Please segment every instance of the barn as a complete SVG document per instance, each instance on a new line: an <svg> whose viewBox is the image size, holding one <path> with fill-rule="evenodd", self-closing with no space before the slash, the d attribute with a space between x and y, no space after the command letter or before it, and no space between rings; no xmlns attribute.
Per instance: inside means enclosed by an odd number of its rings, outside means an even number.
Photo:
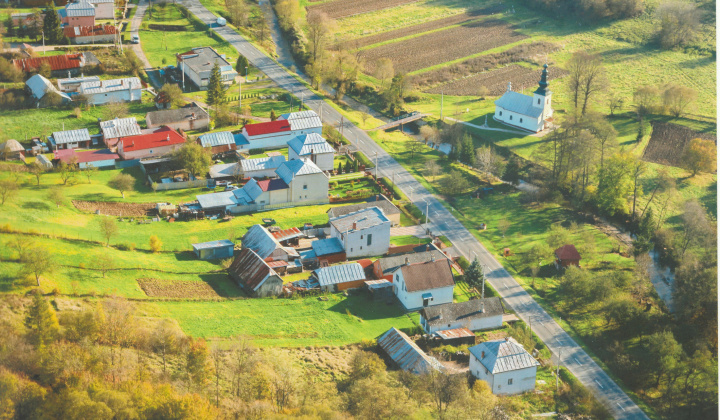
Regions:
<svg viewBox="0 0 720 420"><path fill-rule="evenodd" d="M312 277L317 280L320 285L321 290L328 292L338 292L350 289L363 287L366 279L363 267L358 263L350 263L326 267L322 267L317 269L312 272Z"/></svg>
<svg viewBox="0 0 720 420"><path fill-rule="evenodd" d="M193 250L200 259L206 260L232 258L234 249L234 243L229 240L217 240L208 242L192 244Z"/></svg>

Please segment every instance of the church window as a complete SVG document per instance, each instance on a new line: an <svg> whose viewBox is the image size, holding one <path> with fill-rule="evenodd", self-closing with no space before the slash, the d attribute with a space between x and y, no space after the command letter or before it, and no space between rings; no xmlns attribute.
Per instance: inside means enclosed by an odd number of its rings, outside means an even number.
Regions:
<svg viewBox="0 0 720 420"><path fill-rule="evenodd" d="M539 97L538 99L538 104L542 103L541 102L541 100Z"/></svg>
<svg viewBox="0 0 720 420"><path fill-rule="evenodd" d="M511 114L509 117L509 120L512 120L513 118L513 117Z"/></svg>
<svg viewBox="0 0 720 420"><path fill-rule="evenodd" d="M521 117L519 121L521 124L523 121L523 120Z"/></svg>
<svg viewBox="0 0 720 420"><path fill-rule="evenodd" d="M502 116L502 111L499 111L499 115Z"/></svg>

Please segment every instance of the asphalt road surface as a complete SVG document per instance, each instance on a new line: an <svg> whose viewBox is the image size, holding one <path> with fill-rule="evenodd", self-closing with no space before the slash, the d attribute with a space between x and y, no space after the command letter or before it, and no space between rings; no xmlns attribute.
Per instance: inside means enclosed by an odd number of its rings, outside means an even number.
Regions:
<svg viewBox="0 0 720 420"><path fill-rule="evenodd" d="M502 266L441 203L363 131L345 119L341 125L345 136L371 159L377 162L378 175L392 178L398 186L429 218L429 227L434 234L446 236L460 253L470 260L476 257L485 268L488 281L522 320L529 324L534 331L553 353L555 358L559 357L561 365L565 366L588 388L605 403L610 412L618 419L649 419L645 414L621 389L518 283ZM319 113L324 122L339 128L341 123L341 115L277 64L229 27L214 27L218 34L230 43L255 66L281 87L303 98L305 105ZM200 4L199 0L185 0L185 4L191 12L204 22L214 26L217 17Z"/></svg>

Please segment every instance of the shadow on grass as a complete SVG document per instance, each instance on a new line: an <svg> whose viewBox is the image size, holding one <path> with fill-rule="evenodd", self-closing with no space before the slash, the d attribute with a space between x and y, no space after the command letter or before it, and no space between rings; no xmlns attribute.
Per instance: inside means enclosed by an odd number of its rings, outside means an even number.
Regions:
<svg viewBox="0 0 720 420"><path fill-rule="evenodd" d="M227 274L223 273L216 273L212 274L204 274L199 276L201 280L208 284L220 297L247 297L247 295L231 280Z"/></svg>
<svg viewBox="0 0 720 420"><path fill-rule="evenodd" d="M343 314L349 313L364 320L374 320L397 317L403 315L405 312L397 302L389 305L384 302L374 302L364 292L345 298L329 307L328 310Z"/></svg>
<svg viewBox="0 0 720 420"><path fill-rule="evenodd" d="M48 210L52 209L52 207L46 203L41 201L29 201L22 204L22 208L32 210Z"/></svg>

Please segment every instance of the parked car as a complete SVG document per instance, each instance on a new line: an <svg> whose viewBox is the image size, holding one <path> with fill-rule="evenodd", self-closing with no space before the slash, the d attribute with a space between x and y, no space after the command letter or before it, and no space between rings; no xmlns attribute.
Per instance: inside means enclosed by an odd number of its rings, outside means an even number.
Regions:
<svg viewBox="0 0 720 420"><path fill-rule="evenodd" d="M226 186L225 191L230 191L238 189L238 187L234 185L230 185L232 184Z"/></svg>
<svg viewBox="0 0 720 420"><path fill-rule="evenodd" d="M140 39L138 34L133 34L131 38L131 43L134 44L138 44L140 43Z"/></svg>
<svg viewBox="0 0 720 420"><path fill-rule="evenodd" d="M227 20L226 19L222 17L218 17L216 22L218 26L225 26L227 24Z"/></svg>

